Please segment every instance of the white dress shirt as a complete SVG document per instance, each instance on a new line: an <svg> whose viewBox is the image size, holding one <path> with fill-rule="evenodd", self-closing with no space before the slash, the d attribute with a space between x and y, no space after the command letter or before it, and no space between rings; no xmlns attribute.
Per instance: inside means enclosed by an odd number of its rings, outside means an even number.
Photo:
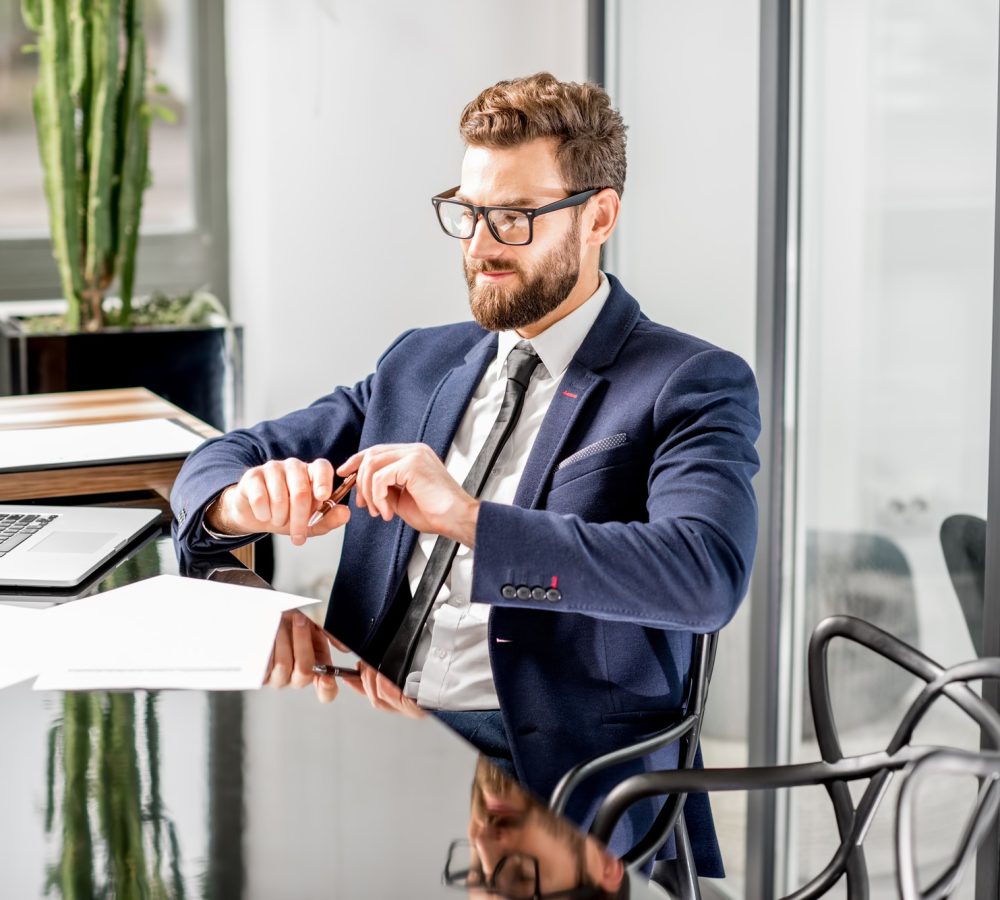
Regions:
<svg viewBox="0 0 1000 900"><path fill-rule="evenodd" d="M490 605L470 602L474 551L460 544L449 575L437 597L417 648L412 668L405 681L405 694L427 709L467 710L495 709L499 706L488 653L487 626ZM529 341L540 359L528 387L520 416L487 481L479 499L512 504L520 478L546 412L565 371L598 316L611 290L602 272L597 290L585 303ZM507 355L522 338L515 330L498 334L498 349L469 403L446 458L446 470L462 484L497 418L506 388ZM438 536L434 534L420 533L406 570L414 594Z"/></svg>

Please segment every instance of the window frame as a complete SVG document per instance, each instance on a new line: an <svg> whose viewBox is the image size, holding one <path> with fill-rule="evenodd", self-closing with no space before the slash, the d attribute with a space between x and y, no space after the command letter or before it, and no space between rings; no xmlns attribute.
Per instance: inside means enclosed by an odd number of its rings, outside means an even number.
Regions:
<svg viewBox="0 0 1000 900"><path fill-rule="evenodd" d="M193 195L194 226L178 231L143 231L139 247L135 292L138 297L155 289L178 294L207 284L228 309L229 303L227 154L224 1L205 3L192 0L190 9L192 84L196 86L191 105ZM63 293L48 236L25 238L0 238L0 317L6 302L61 299Z"/></svg>

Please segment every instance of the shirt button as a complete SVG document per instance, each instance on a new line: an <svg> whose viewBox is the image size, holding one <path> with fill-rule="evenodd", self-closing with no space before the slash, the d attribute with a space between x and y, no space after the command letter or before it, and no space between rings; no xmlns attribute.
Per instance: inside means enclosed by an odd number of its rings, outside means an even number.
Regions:
<svg viewBox="0 0 1000 900"><path fill-rule="evenodd" d="M442 659L446 658L448 654L447 651L441 648L434 648L434 654L437 658Z"/></svg>
<svg viewBox="0 0 1000 900"><path fill-rule="evenodd" d="M452 594L448 601L455 605L460 605L466 602L465 596L461 594Z"/></svg>

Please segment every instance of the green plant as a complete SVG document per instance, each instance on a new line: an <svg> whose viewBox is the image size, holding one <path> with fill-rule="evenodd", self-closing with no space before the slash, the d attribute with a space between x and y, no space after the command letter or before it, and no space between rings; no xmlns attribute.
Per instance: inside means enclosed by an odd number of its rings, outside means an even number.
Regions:
<svg viewBox="0 0 1000 900"><path fill-rule="evenodd" d="M39 58L39 77L34 91L33 104L49 214L53 249L68 307L65 325L71 330L98 330L104 323L104 298L116 275L122 304L119 324L129 324L143 194L149 180L148 163L149 128L154 109L146 100L146 49L143 28L143 0L22 0L22 15L27 26L38 35L35 49Z"/></svg>

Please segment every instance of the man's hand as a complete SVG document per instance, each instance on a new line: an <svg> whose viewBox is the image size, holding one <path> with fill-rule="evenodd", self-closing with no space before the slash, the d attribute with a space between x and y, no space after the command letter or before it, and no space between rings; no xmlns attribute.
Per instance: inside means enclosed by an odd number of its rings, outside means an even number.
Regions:
<svg viewBox="0 0 1000 900"><path fill-rule="evenodd" d="M223 534L244 534L266 532L291 535L292 544L303 545L307 538L323 535L345 524L350 519L350 511L346 504L339 504L329 511L312 527L307 526L310 517L332 493L333 467L327 459L319 459L309 463L293 458L279 461L274 460L246 471L239 482L225 489L215 503L206 511L205 524L212 531Z"/></svg>
<svg viewBox="0 0 1000 900"><path fill-rule="evenodd" d="M313 683L319 700L325 703L331 702L337 696L338 686L335 676L313 674L312 667L316 664L331 665L330 640L328 635L299 610L292 610L283 612L264 684L278 689L289 685L300 688ZM354 677L348 681L357 681Z"/></svg>
<svg viewBox="0 0 1000 900"><path fill-rule="evenodd" d="M386 711L399 713L410 718L423 718L428 714L414 700L403 695L402 690L392 681L364 662L358 662L358 668L361 676L359 684L357 679L351 679L347 682L355 690L368 697L373 707Z"/></svg>
<svg viewBox="0 0 1000 900"><path fill-rule="evenodd" d="M396 515L420 532L444 535L470 548L474 546L479 504L448 472L444 464L431 448L423 444L384 444L371 447L352 456L336 470L341 477L357 471L356 496L355 501L359 508L367 508L371 516L380 516L387 522Z"/></svg>

